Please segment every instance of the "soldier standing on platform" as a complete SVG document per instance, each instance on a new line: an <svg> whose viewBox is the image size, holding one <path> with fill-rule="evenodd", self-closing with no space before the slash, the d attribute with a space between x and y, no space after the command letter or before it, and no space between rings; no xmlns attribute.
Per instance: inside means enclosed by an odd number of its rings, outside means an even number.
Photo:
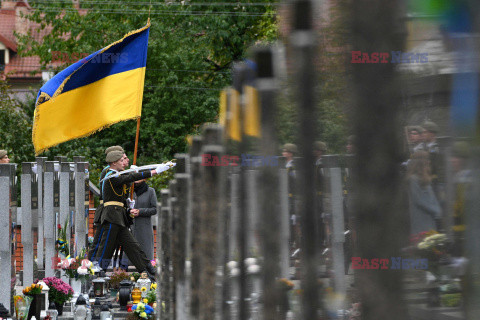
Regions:
<svg viewBox="0 0 480 320"><path fill-rule="evenodd" d="M170 165L167 164L159 164L155 170L127 174L118 176L105 180L102 190L104 204L104 208L101 215L101 235L99 243L95 244L96 253L93 260L98 262L101 268L105 269L108 267L114 251L118 244L122 246L129 259L137 269L138 272L148 271L149 277L153 278L155 273L155 269L152 265L142 249L128 228L130 224L129 216L135 218L139 213L138 209L127 209L127 200L129 184L135 181L144 179L163 171ZM106 157L106 161L110 166L105 176L107 179L108 176L124 170L128 163L128 158L123 151L110 151Z"/></svg>

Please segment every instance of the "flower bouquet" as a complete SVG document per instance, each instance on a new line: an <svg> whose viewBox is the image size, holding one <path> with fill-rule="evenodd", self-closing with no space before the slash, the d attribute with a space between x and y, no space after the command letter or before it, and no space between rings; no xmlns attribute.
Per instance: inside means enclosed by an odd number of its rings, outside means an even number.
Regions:
<svg viewBox="0 0 480 320"><path fill-rule="evenodd" d="M29 319L33 316L34 316L38 319L40 319L41 308L42 306L42 301L45 297L41 295L42 293L43 286L40 284L35 284L35 283L25 288L22 292L25 296L29 296L33 298L32 299L29 309L27 318Z"/></svg>
<svg viewBox="0 0 480 320"><path fill-rule="evenodd" d="M49 288L49 300L53 302L58 305L63 305L67 301L72 298L74 293L72 287L59 278L53 277L48 277L43 279L43 281Z"/></svg>
<svg viewBox="0 0 480 320"><path fill-rule="evenodd" d="M443 262L448 260L448 239L446 235L438 233L426 237L420 242L417 244L418 254L423 258L428 259L429 271L432 272L438 279L439 271L439 267Z"/></svg>
<svg viewBox="0 0 480 320"><path fill-rule="evenodd" d="M131 313L127 316L127 320L135 320L148 319L152 319L153 317L153 311L154 311L152 307L141 302L132 307L132 313Z"/></svg>
<svg viewBox="0 0 480 320"><path fill-rule="evenodd" d="M32 296L37 294L41 294L43 286L39 284L33 284L30 286L25 288L22 292L24 295L28 295Z"/></svg>
<svg viewBox="0 0 480 320"><path fill-rule="evenodd" d="M83 248L79 253L71 257L70 253L69 244L67 240L67 233L68 221L67 219L63 228L59 225L57 226L58 230L58 236L56 250L65 257L63 259L59 259L57 264L57 268L64 270L66 276L70 278L84 280L88 278L89 276L94 274L93 263L89 260L87 258L88 251L87 248Z"/></svg>
<svg viewBox="0 0 480 320"><path fill-rule="evenodd" d="M147 294L145 299L144 300L145 303L151 305L156 302L157 299L156 294L156 289L157 285L158 284L155 283L151 284L150 289Z"/></svg>

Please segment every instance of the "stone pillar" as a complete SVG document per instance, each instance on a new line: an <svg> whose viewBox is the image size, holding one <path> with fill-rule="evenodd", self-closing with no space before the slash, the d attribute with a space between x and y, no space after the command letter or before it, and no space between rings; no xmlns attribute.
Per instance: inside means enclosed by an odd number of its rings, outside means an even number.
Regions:
<svg viewBox="0 0 480 320"><path fill-rule="evenodd" d="M9 177L10 175L10 204L10 217L9 221L10 229L11 249L11 273L12 277L16 276L16 261L15 254L17 247L17 225L20 224L17 217L17 183L17 179L16 172L17 164L11 163L9 167L10 172ZM11 301L12 309L13 312L13 301Z"/></svg>
<svg viewBox="0 0 480 320"><path fill-rule="evenodd" d="M201 268L199 306L200 320L209 320L214 319L220 308L220 302L221 291L216 289L217 277L217 267L223 258L219 240L219 220L220 198L222 170L222 166L201 166L201 172L203 187L201 206L200 239ZM213 157L219 158L223 155L224 151L221 141L222 133L221 127L217 124L210 124L204 127L204 145L201 150L201 154L209 154Z"/></svg>
<svg viewBox="0 0 480 320"><path fill-rule="evenodd" d="M169 182L169 205L170 209L169 213L170 219L169 230L170 246L168 249L170 253L171 269L172 270L171 275L169 279L170 285L169 283L170 291L169 300L171 301L170 310L170 314L169 318L173 320L177 320L176 313L176 285L178 277L179 258L176 244L178 244L177 221L178 208L177 207L177 181L174 179Z"/></svg>
<svg viewBox="0 0 480 320"><path fill-rule="evenodd" d="M192 146L190 150L192 175L192 203L191 210L192 216L190 234L191 234L189 247L190 247L191 256L190 257L191 265L190 288L190 319L199 319L199 292L201 272L201 255L199 247L200 245L200 229L201 213L202 189L200 171L202 160L200 153L200 151L202 144L202 138L199 136L194 136L192 142Z"/></svg>
<svg viewBox="0 0 480 320"><path fill-rule="evenodd" d="M342 176L338 156L330 155L322 156L322 162L327 170L326 171L327 182L329 186L326 190L329 190L331 208L325 208L330 211L332 216L332 237L333 267L335 276L334 279L334 286L335 292L344 295L346 294L345 277L344 253L343 246L345 242L345 237L344 233L345 229L344 224L343 197Z"/></svg>
<svg viewBox="0 0 480 320"><path fill-rule="evenodd" d="M175 225L174 252L175 257L174 262L174 270L176 282L176 299L175 312L177 319L187 319L186 306L186 289L185 266L187 241L187 216L189 191L188 187L189 177L186 166L188 157L186 154L176 154L175 157L177 160L175 179L177 181L175 194L177 195L177 201L174 212Z"/></svg>
<svg viewBox="0 0 480 320"><path fill-rule="evenodd" d="M43 196L43 186L45 166L45 162L47 159L47 157L37 157L37 166L38 188L38 215L37 213L38 221L38 230L37 253L37 260L38 268L44 270L44 219Z"/></svg>
<svg viewBox="0 0 480 320"><path fill-rule="evenodd" d="M75 176L76 170L74 162L66 162L70 165L69 180L69 191L68 196L69 212L68 216L70 228L68 230L70 249L71 256L75 253L75 247L74 249L75 244L73 238L75 231L76 224L75 223Z"/></svg>
<svg viewBox="0 0 480 320"><path fill-rule="evenodd" d="M46 161L45 164L44 180L43 178L44 186L43 191L44 197L43 208L44 214L43 219L44 223L45 247L45 277L53 277L55 273L55 268L57 268L57 261L55 260L56 254L55 248L56 234L55 216L54 205L54 175L55 177L54 161Z"/></svg>
<svg viewBox="0 0 480 320"><path fill-rule="evenodd" d="M68 223L68 227L66 233L66 239L70 249L70 243L71 235L70 228L71 230L70 207L69 199L70 179L70 163L66 162L60 163L59 182L59 219L58 223L63 227L65 227L65 224ZM62 280L68 283L69 280L67 276L62 275Z"/></svg>
<svg viewBox="0 0 480 320"><path fill-rule="evenodd" d="M12 177L11 172L11 167L14 167L14 164L0 164L0 190L3 190L0 193L0 271L0 288L4 288L0 292L0 301L6 308L10 308L11 303L10 294L10 290L12 274L11 273L11 250L10 245L11 241L10 234L10 222L9 224L10 207L11 181ZM11 313L14 310L10 310ZM9 192L5 191L9 190Z"/></svg>
<svg viewBox="0 0 480 320"><path fill-rule="evenodd" d="M249 216L247 220L248 224L246 232L247 238L246 236L247 254L248 257L257 256L260 250L259 236L260 220L259 215L261 211L259 207L258 186L257 182L258 176L259 171L251 167L245 170L246 198L246 212Z"/></svg>
<svg viewBox="0 0 480 320"><path fill-rule="evenodd" d="M171 225L169 199L169 189L161 189L161 207L159 225L159 235L161 239L160 263L161 273L160 285L161 287L161 305L165 304L164 310L161 311L160 318L170 319L171 311L171 295L170 280L171 274L170 270L171 260L171 231L170 227Z"/></svg>
<svg viewBox="0 0 480 320"><path fill-rule="evenodd" d="M88 226L88 202L85 201L86 197L85 193L85 182L87 178L88 172L88 162L76 162L75 164L76 168L75 173L75 250L78 254L84 247L85 249L87 244L86 239L86 235L88 231L87 224Z"/></svg>
<svg viewBox="0 0 480 320"><path fill-rule="evenodd" d="M278 193L279 191L279 196L280 234L280 273L282 278L289 278L290 262L290 248L289 244L290 234L290 220L288 208L288 178L287 171L285 167L285 158L280 156L278 163L279 186Z"/></svg>
<svg viewBox="0 0 480 320"><path fill-rule="evenodd" d="M23 249L23 286L27 286L33 283L33 265L34 264L33 249L32 216L32 180L34 174L32 170L34 162L24 162L22 165L21 188L22 217L21 234Z"/></svg>
<svg viewBox="0 0 480 320"><path fill-rule="evenodd" d="M283 315L278 313L277 310L280 300L276 279L280 276L280 230L281 222L279 195L279 174L278 169L270 165L266 165L261 168L260 173L261 220L263 246L262 244L262 255L264 259L262 267L261 276L263 283L262 293L263 305L262 315L265 320L274 319L283 319ZM271 48L265 47L259 47L254 51L255 61L258 66L256 85L258 92L259 101L261 108L261 154L264 158L271 157L277 153L276 120L276 105L275 100L278 88L277 88L273 65L273 52Z"/></svg>

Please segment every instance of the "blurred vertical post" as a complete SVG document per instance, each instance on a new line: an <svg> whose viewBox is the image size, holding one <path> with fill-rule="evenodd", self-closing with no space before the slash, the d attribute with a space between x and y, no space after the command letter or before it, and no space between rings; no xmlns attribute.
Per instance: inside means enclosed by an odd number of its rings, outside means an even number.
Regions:
<svg viewBox="0 0 480 320"><path fill-rule="evenodd" d="M240 168L239 183L239 218L238 235L239 257L239 311L239 320L248 320L247 297L247 277L246 273L245 260L247 257L247 236L248 216L246 210L246 197L245 184L246 178L245 169L242 165ZM244 63L235 63L233 70L233 86L239 93L240 102L238 107L240 108L238 123L240 127L240 136L239 153L240 155L244 154L246 150L243 121L245 98L243 90L247 72L247 68Z"/></svg>
<svg viewBox="0 0 480 320"><path fill-rule="evenodd" d="M346 293L345 275L345 266L344 261L345 257L344 250L345 236L344 232L345 228L344 223L342 179L338 155L326 155L322 157L323 166L327 169L328 184L328 188L330 196L330 201L331 208L327 208L332 212L332 240L331 238L332 247L333 265L335 277L334 278L334 286L335 292L342 295L342 299L344 298Z"/></svg>
<svg viewBox="0 0 480 320"><path fill-rule="evenodd" d="M479 208L480 200L478 196L480 189L480 123L478 117L479 112L478 97L478 86L470 84L467 88L470 88L470 94L476 96L477 105L473 106L475 111L469 118L475 122L476 126L472 132L473 138L472 159L470 165L472 172L472 184L466 209L465 226L465 251L468 264L467 273L464 282L466 286L464 295L465 299L466 319L476 319L480 310L480 240L480 229ZM473 30L472 38L475 39L474 50L469 66L471 72L475 72L476 79L478 79L478 53L479 49L478 44L478 37L480 17L480 2L473 0L468 0L470 16L471 14ZM459 94L461 97L464 92L459 90ZM474 64L475 68L470 67Z"/></svg>
<svg viewBox="0 0 480 320"><path fill-rule="evenodd" d="M400 249L406 236L399 227L405 214L400 200L401 190L399 164L401 160L400 127L399 123L401 94L394 63L356 63L352 59L352 87L353 99L356 103L352 117L354 133L356 137L356 155L353 169L356 174L355 187L356 196L354 205L357 216L358 238L358 255L365 259L401 256ZM374 52L383 52L402 51L405 36L404 19L398 15L402 12L401 1L360 0L352 2L352 21L351 28L352 38L351 49L369 55ZM356 279L363 310L363 319L407 319L406 306L403 301L402 282L402 273L396 272L363 269L355 271Z"/></svg>
<svg viewBox="0 0 480 320"><path fill-rule="evenodd" d="M162 189L160 198L161 198L160 222L159 227L161 242L160 260L161 272L161 278L160 282L161 290L161 309L160 318L165 318L170 319L171 315L171 292L170 281L171 273L170 269L171 261L171 223L170 204L169 199L170 193L170 189Z"/></svg>
<svg viewBox="0 0 480 320"><path fill-rule="evenodd" d="M189 175L186 168L187 160L187 154L175 154L175 159L177 159L175 178L177 182L176 186L177 204L174 208L173 214L175 221L175 232L173 248L173 268L176 281L176 288L175 292L176 296L176 315L178 319L186 319L186 290L185 265L187 241L187 211L189 188L188 190Z"/></svg>
<svg viewBox="0 0 480 320"><path fill-rule="evenodd" d="M189 248L190 246L191 258L190 297L190 306L189 310L191 319L199 319L199 293L200 287L201 265L200 238L201 211L202 191L201 177L200 172L202 160L200 152L203 142L202 136L194 136L192 139L192 146L190 149L191 169L192 189L192 204L191 211L192 217L190 235L191 233Z"/></svg>
<svg viewBox="0 0 480 320"><path fill-rule="evenodd" d="M303 270L302 274L303 302L303 319L318 319L319 295L317 281L317 251L314 202L315 197L314 182L314 162L313 145L315 138L316 117L315 112L316 101L315 96L315 64L314 57L317 53L315 34L313 29L312 18L313 7L311 1L305 0L298 0L293 2L293 30L290 36L294 52L295 69L296 97L299 116L299 151L301 155L299 182L301 202L301 225L302 241L301 245Z"/></svg>
<svg viewBox="0 0 480 320"><path fill-rule="evenodd" d="M279 183L278 170L271 165L268 165L264 162L260 172L260 195L261 211L260 223L262 230L262 255L264 259L262 269L263 291L263 319L280 319L277 313L277 307L279 303L279 293L276 282L276 278L280 276L280 269L279 265L280 257L280 238L279 233L280 219L279 196L278 187ZM277 153L277 143L275 125L275 114L276 112L275 97L277 86L274 75L273 54L271 47L260 47L255 49L254 53L255 61L257 65L257 74L256 85L258 92L261 109L261 155L265 159Z"/></svg>
<svg viewBox="0 0 480 320"><path fill-rule="evenodd" d="M480 191L480 149L478 145L472 149L474 150L471 163L473 168L472 181L472 185L468 197L469 197L467 206L465 222L466 227L465 232L465 251L468 262L467 273L463 282L465 286L464 290L466 317L467 320L477 319L480 311L480 231L480 221L479 217L480 199L478 195Z"/></svg>
<svg viewBox="0 0 480 320"><path fill-rule="evenodd" d="M216 319L215 314L220 308L218 304L216 305L220 291L216 289L217 277L217 266L222 258L219 239L219 219L220 199L222 166L201 166L201 174L204 182L203 189L203 195L201 208L202 220L200 227L201 239L201 246L200 248L202 257L201 262L202 270L200 280L199 311L199 319L204 320L209 320ZM207 154L214 158L220 159L224 153L224 149L221 143L222 139L222 131L220 125L216 124L211 124L204 127L204 144L201 150L201 154Z"/></svg>
<svg viewBox="0 0 480 320"><path fill-rule="evenodd" d="M177 233L177 228L176 213L178 212L177 203L178 198L177 189L177 182L175 178L169 182L169 205L170 209L169 213L170 217L169 231L170 247L169 245L171 271L169 281L170 293L169 298L171 302L170 307L170 319L175 320L177 319L176 314L176 285L178 278L178 256L179 248L177 245L176 247L178 234Z"/></svg>

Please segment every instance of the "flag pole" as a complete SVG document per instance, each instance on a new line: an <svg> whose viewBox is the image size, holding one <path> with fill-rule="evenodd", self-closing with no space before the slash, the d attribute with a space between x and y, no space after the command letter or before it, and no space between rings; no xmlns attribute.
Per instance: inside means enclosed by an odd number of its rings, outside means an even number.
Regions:
<svg viewBox="0 0 480 320"><path fill-rule="evenodd" d="M136 136L135 139L134 154L133 165L136 165L137 158L138 144L139 137L140 123L140 117L138 117L137 120ZM134 184L133 182L130 189L130 199L133 200Z"/></svg>

